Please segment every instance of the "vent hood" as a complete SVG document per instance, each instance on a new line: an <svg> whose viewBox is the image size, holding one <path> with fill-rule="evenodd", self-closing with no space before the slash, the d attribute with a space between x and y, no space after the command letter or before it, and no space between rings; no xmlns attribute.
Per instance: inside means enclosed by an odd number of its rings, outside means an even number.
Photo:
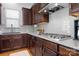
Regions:
<svg viewBox="0 0 79 59"><path fill-rule="evenodd" d="M69 4L67 3L50 3L47 5L38 12L41 13L50 13L48 14L53 13L62 9L69 6Z"/></svg>

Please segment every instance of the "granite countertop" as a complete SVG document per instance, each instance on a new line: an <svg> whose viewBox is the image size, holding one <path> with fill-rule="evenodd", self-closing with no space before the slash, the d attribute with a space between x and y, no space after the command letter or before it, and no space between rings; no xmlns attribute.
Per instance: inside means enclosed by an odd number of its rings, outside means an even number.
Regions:
<svg viewBox="0 0 79 59"><path fill-rule="evenodd" d="M20 32L3 32L5 33L0 33L0 35L12 35L19 34L23 34Z"/></svg>
<svg viewBox="0 0 79 59"><path fill-rule="evenodd" d="M79 51L79 40L74 40L76 39L69 38L62 40L58 40L45 36L40 35L33 33L28 33L28 34L38 37L48 40L52 42L54 42L58 44L64 45L65 46Z"/></svg>

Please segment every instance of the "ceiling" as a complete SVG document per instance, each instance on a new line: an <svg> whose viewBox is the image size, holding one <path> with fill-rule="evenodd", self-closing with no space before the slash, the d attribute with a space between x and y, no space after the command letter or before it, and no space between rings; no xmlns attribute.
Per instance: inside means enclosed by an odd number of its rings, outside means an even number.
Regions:
<svg viewBox="0 0 79 59"><path fill-rule="evenodd" d="M31 9L30 8L32 7L34 3L19 3L19 5L23 7Z"/></svg>
<svg viewBox="0 0 79 59"><path fill-rule="evenodd" d="M3 5L2 3L3 7L9 8L13 8L14 9L22 7L30 9L33 5L35 3L3 3Z"/></svg>

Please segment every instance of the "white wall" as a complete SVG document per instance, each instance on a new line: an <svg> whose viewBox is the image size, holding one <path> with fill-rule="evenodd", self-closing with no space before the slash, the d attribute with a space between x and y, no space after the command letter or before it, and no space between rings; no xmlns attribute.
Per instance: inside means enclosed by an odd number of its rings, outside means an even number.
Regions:
<svg viewBox="0 0 79 59"><path fill-rule="evenodd" d="M44 27L46 33L55 33L59 34L72 35L70 36L74 37L74 20L77 18L70 16L69 15L69 7L67 7L61 10L51 14L50 16L49 14L49 23L45 24Z"/></svg>
<svg viewBox="0 0 79 59"><path fill-rule="evenodd" d="M6 21L4 20L6 20L5 15L5 8L18 10L20 13L20 17L19 22L20 28L14 30L16 31L27 32L32 30L32 26L23 26L22 23L23 25L22 19L23 21L22 14L22 7L24 7L30 9L31 8L33 4L29 3L24 4L26 3L22 4L24 3L20 4L21 3L15 4L11 4L3 3L2 6L1 14L2 12L1 16L2 20L2 25L0 25L0 31L4 32L8 32L12 30L9 30L11 29L5 28Z"/></svg>

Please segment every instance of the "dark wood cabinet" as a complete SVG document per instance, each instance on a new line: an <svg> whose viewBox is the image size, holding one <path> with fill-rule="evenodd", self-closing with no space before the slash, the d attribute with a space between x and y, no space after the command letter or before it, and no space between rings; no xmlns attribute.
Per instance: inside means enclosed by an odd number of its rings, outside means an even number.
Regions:
<svg viewBox="0 0 79 59"><path fill-rule="evenodd" d="M36 24L44 22L48 22L49 18L49 14L48 13L46 14L40 14L39 11L41 8L41 3L35 3L37 4L33 5L32 10L32 20L33 24Z"/></svg>
<svg viewBox="0 0 79 59"><path fill-rule="evenodd" d="M30 43L29 42L31 39L31 35L26 34L22 34L23 38L22 36L23 43L22 41L23 45L23 47L29 48L30 46L29 45Z"/></svg>
<svg viewBox="0 0 79 59"><path fill-rule="evenodd" d="M32 55L35 56L36 54L36 37L32 36L32 39L30 41L30 48L29 48Z"/></svg>
<svg viewBox="0 0 79 59"><path fill-rule="evenodd" d="M70 52L70 49L67 48L62 46L59 46L59 54L63 56L68 56Z"/></svg>
<svg viewBox="0 0 79 59"><path fill-rule="evenodd" d="M57 47L58 49L57 44L54 43L46 40L44 40L43 45L43 55L46 56L57 56L58 54Z"/></svg>
<svg viewBox="0 0 79 59"><path fill-rule="evenodd" d="M0 36L0 50L4 51L9 50L20 48L24 45L23 44L22 35L18 34L14 35L4 35Z"/></svg>
<svg viewBox="0 0 79 59"><path fill-rule="evenodd" d="M63 46L59 46L59 55L64 56L79 56L79 51L77 51L73 49L68 48Z"/></svg>
<svg viewBox="0 0 79 59"><path fill-rule="evenodd" d="M54 43L44 39L38 37L32 36L32 38L30 42L30 51L33 56L56 56L58 54L57 51L58 53L57 48L57 44Z"/></svg>
<svg viewBox="0 0 79 59"><path fill-rule="evenodd" d="M43 52L42 46L43 42L42 43L42 38L37 37L36 44L36 56L42 56L42 52Z"/></svg>
<svg viewBox="0 0 79 59"><path fill-rule="evenodd" d="M10 40L0 40L1 42L1 51L10 50L11 48Z"/></svg>
<svg viewBox="0 0 79 59"><path fill-rule="evenodd" d="M65 46L55 43L45 39L39 37L33 36L29 34L17 34L13 35L0 35L0 52L4 52L4 51L16 49L21 48L25 47L23 48L28 48L31 54L31 55L36 56L79 56L79 51L75 50L76 49L69 48Z"/></svg>
<svg viewBox="0 0 79 59"><path fill-rule="evenodd" d="M23 19L23 25L32 25L37 24L43 22L48 22L49 20L49 14L48 13L42 14L39 13L39 10L45 6L45 3L44 5L40 3L37 3L33 5L31 9L23 8L22 7Z"/></svg>
<svg viewBox="0 0 79 59"><path fill-rule="evenodd" d="M7 35L4 36L0 36L0 49L1 51L10 50L11 46L10 41L10 39L13 39Z"/></svg>
<svg viewBox="0 0 79 59"><path fill-rule="evenodd" d="M42 43L41 38L32 36L32 38L30 42L30 51L33 56L42 56Z"/></svg>
<svg viewBox="0 0 79 59"><path fill-rule="evenodd" d="M43 47L43 56L57 56L57 53L56 53L52 50L46 47Z"/></svg>
<svg viewBox="0 0 79 59"><path fill-rule="evenodd" d="M22 41L23 43L22 36L23 35L12 35L12 41L10 38L11 46L12 49L21 48L23 44Z"/></svg>
<svg viewBox="0 0 79 59"><path fill-rule="evenodd" d="M54 51L55 52L57 52L57 44L54 43L47 40L44 40L44 46Z"/></svg>
<svg viewBox="0 0 79 59"><path fill-rule="evenodd" d="M75 17L79 16L79 3L71 3L69 4L70 6L70 15L75 16Z"/></svg>
<svg viewBox="0 0 79 59"><path fill-rule="evenodd" d="M31 9L23 8L22 8L23 20L23 25L32 25L32 14Z"/></svg>

